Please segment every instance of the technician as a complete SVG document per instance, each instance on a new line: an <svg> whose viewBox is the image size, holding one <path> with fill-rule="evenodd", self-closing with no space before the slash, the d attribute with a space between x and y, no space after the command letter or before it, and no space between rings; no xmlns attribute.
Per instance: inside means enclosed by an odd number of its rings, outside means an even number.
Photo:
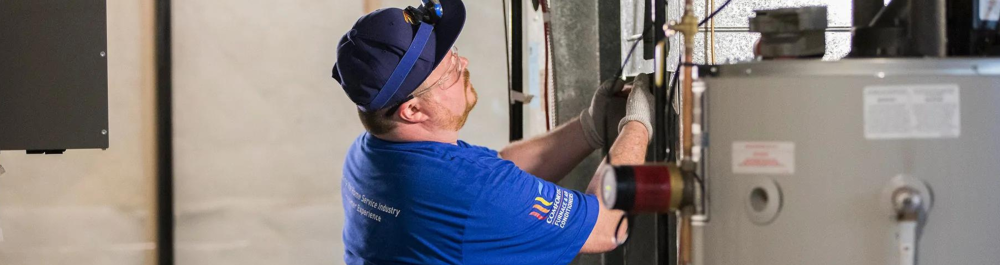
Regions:
<svg viewBox="0 0 1000 265"><path fill-rule="evenodd" d="M619 135L610 150L614 164L641 164L652 129L650 122L652 99L645 82L635 82L626 100L614 99L624 87L623 81L607 81L599 87L590 107L577 118L541 136L511 144L499 152L458 140L458 133L477 101L477 94L470 81L466 58L459 55L453 46L463 28L466 16L464 4L458 0L442 0L439 5L429 1L420 7L382 9L361 17L339 42L333 76L357 106L360 119L367 131L356 139L348 152L343 168L342 192L345 217L343 236L346 264L567 264L579 253L596 253L610 251L618 246L624 230L617 229L623 212L606 209L597 195L598 183L592 179L586 194L554 185L588 155L604 145L604 124L618 124ZM625 110L625 118L605 117L612 109Z"/></svg>

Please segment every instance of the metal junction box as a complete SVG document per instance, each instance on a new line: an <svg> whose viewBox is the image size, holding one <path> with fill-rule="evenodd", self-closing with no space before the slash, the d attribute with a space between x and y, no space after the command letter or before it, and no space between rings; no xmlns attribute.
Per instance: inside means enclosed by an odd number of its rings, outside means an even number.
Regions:
<svg viewBox="0 0 1000 265"><path fill-rule="evenodd" d="M108 109L107 25L105 0L0 0L0 150L53 150L99 148L107 148L109 144Z"/></svg>

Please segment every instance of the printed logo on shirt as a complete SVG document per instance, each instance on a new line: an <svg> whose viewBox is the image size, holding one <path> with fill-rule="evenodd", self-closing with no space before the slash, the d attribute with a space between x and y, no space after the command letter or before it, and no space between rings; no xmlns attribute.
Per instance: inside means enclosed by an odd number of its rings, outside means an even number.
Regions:
<svg viewBox="0 0 1000 265"><path fill-rule="evenodd" d="M543 184L539 181L536 180L538 192L539 196L535 198L535 202L529 215L539 220L545 219L550 211L552 211L550 207L554 204L543 197Z"/></svg>
<svg viewBox="0 0 1000 265"><path fill-rule="evenodd" d="M539 220L544 219L546 215L550 212L550 209L544 207L546 206L550 206L553 204L547 201L541 197L537 197L534 199L538 202L533 205L533 211L529 214Z"/></svg>
<svg viewBox="0 0 1000 265"><path fill-rule="evenodd" d="M536 181L538 185L538 196L536 197L529 213L533 217L539 220L544 220L548 224L564 228L568 220L573 207L574 196L568 191L557 187L548 191L540 181Z"/></svg>

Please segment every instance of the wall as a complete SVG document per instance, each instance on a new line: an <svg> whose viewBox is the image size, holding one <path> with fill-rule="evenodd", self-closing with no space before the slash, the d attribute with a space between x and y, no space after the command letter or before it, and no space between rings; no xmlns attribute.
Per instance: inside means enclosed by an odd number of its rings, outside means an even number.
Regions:
<svg viewBox="0 0 1000 265"><path fill-rule="evenodd" d="M215 1L174 0L175 163L176 175L177 264L340 264L343 259L341 232L343 224L340 191L341 167L347 148L363 130L357 118L356 108L330 76L338 40L364 12L363 1L320 1L316 0L264 1L219 0ZM460 136L471 143L500 148L507 142L507 94L501 5L499 1L467 1L469 18L458 44L460 54L469 58L473 82L481 99ZM380 5L399 7L418 4L414 1L385 0Z"/></svg>
<svg viewBox="0 0 1000 265"><path fill-rule="evenodd" d="M178 264L328 264L342 261L342 214L339 190L343 152L362 130L351 102L329 76L338 38L364 13L365 4L384 7L414 5L416 1L393 0L377 1L260 0L250 1L223 0L214 1L174 0L176 206ZM6 241L0 242L0 264L152 264L155 256L153 179L155 170L153 108L152 1L109 0L108 5L111 148L107 150L72 150L63 155L44 156L10 152L0 153L0 161L8 171L0 177L0 224ZM469 22L457 45L471 63L469 67L481 99L461 137L465 140L497 149L507 144L507 93L501 1L467 1ZM827 3L841 6L840 1L814 1L748 6L738 1L721 14L716 25L742 32L748 12L754 8ZM732 55L718 54L718 61L748 55L748 45L722 47L721 43L752 43L751 33L718 33L717 52L734 51ZM842 7L831 8L831 27L849 24ZM845 43L849 33L837 32L829 40ZM837 43L827 58L835 58L844 52Z"/></svg>
<svg viewBox="0 0 1000 265"><path fill-rule="evenodd" d="M38 264L153 264L155 260L155 228L154 192L155 162L153 95L153 36L152 1L109 0L107 4L108 28L108 51L110 148L106 150L69 150L63 155L26 155L22 152L7 151L0 153L0 162L8 171L0 177L0 227L3 231L3 240L0 244L0 265Z"/></svg>

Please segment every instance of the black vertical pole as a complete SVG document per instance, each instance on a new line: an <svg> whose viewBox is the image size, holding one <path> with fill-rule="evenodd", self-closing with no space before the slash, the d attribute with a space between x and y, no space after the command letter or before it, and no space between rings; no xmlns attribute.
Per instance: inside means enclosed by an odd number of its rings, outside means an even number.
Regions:
<svg viewBox="0 0 1000 265"><path fill-rule="evenodd" d="M654 130L652 140L652 162L662 162L666 161L667 138L666 129L667 121L665 111L667 107L667 91L669 87L669 72L665 70L667 66L666 59L669 53L669 43L662 28L666 21L665 0L653 0L653 14L650 29L647 33L653 40L654 51L657 44L662 41L664 45L659 52L664 57L663 60L657 60L658 65L654 66L664 70L659 71L663 76L659 77L663 82L658 86L653 86L654 105L653 122Z"/></svg>
<svg viewBox="0 0 1000 265"><path fill-rule="evenodd" d="M914 51L921 56L930 57L945 57L947 54L947 13L945 9L946 5L944 0L916 0L911 1L910 12L910 17L916 19L911 19L909 27L911 42Z"/></svg>
<svg viewBox="0 0 1000 265"><path fill-rule="evenodd" d="M172 75L171 0L156 0L155 9L155 28L156 80L157 148L157 174L156 178L157 200L157 260L159 265L174 265L174 229L173 186L172 111Z"/></svg>
<svg viewBox="0 0 1000 265"><path fill-rule="evenodd" d="M511 3L511 60L512 62L510 68L511 73L509 82L511 93L517 92L522 94L523 90L523 54L522 49L523 44L522 5L523 0L512 0ZM520 102L515 102L510 105L510 132L509 134L511 142L519 140L523 138L523 104Z"/></svg>
<svg viewBox="0 0 1000 265"><path fill-rule="evenodd" d="M599 80L602 81L616 78L623 61L622 54L622 39L621 34L622 27L620 23L621 19L621 1L614 1L604 0L596 2L598 6L597 13L598 40L599 52ZM621 265L626 263L628 245L635 244L636 240L633 240L609 252L602 254L603 265ZM609 139L602 154L607 155L611 145L613 144L614 139ZM616 126L618 122L610 122Z"/></svg>
<svg viewBox="0 0 1000 265"><path fill-rule="evenodd" d="M662 28L656 28L655 26L656 22L655 15L657 7L655 6L660 2L656 0L644 0L644 21L643 26L644 30L642 31L643 47L643 54L642 58L646 60L651 60L655 59L655 47L658 41L656 31L662 31Z"/></svg>
<svg viewBox="0 0 1000 265"><path fill-rule="evenodd" d="M663 28L666 22L666 0L652 0L653 5L651 34L655 43L664 42L659 52L663 59L657 61L657 68L662 69L659 73L662 81L659 86L654 86L654 131L652 145L653 152L651 154L654 162L668 162L667 151L669 139L668 128L677 128L669 123L673 120L667 118L668 99L667 95L670 88L670 73L667 69L667 59L670 50L669 41L666 37ZM656 216L656 256L657 264L676 264L677 250L676 243L676 227L675 216L671 214L661 214Z"/></svg>

